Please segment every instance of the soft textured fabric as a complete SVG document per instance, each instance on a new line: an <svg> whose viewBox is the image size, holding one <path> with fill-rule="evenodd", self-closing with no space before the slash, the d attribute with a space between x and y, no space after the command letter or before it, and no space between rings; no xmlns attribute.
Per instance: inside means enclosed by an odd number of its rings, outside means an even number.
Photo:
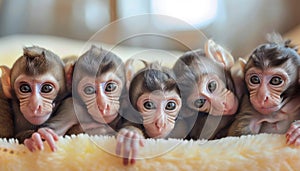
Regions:
<svg viewBox="0 0 300 171"><path fill-rule="evenodd" d="M134 165L124 166L121 158L114 154L116 142L114 137L101 137L97 136L93 137L83 134L76 136L60 138L57 144L58 148L56 152L51 152L47 144L44 151L29 152L25 146L12 140L0 140L0 170L96 170L161 170L165 171L170 170L248 170L299 170L300 166L300 147L288 146L285 142L286 140L284 135L278 135L262 134L253 136L229 137L218 140L208 141L204 140L194 141L188 141L172 139L166 140L162 140L146 139L145 147L140 150L139 158Z"/></svg>

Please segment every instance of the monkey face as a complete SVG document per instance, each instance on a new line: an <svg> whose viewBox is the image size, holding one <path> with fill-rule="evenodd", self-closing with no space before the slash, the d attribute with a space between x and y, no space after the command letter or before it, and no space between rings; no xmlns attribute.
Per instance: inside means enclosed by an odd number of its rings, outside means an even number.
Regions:
<svg viewBox="0 0 300 171"><path fill-rule="evenodd" d="M14 84L14 88L16 95L19 100L20 104L20 109L25 118L33 125L39 125L44 123L50 116L52 112L54 106L53 101L56 97L59 91L59 84L57 80L50 74L44 74L41 76L28 76L23 74L16 78Z"/></svg>
<svg viewBox="0 0 300 171"><path fill-rule="evenodd" d="M94 77L88 77L90 76L85 77L79 82L77 91L85 105L87 109L89 114L91 115L93 119L101 123L109 123L117 117L120 106L119 99L122 92L123 84L121 79L116 75L112 72L108 72L101 75L95 79Z"/></svg>
<svg viewBox="0 0 300 171"><path fill-rule="evenodd" d="M145 93L140 96L137 101L137 106L138 110L142 116L143 120L143 124L145 128L147 133L150 137L154 137L158 138L167 136L171 131L174 128L175 120L181 107L181 99L178 94L175 90L162 92L161 90L157 90L150 93Z"/></svg>
<svg viewBox="0 0 300 171"><path fill-rule="evenodd" d="M255 68L251 68L246 72L245 79L250 95L250 100L254 108L259 112L263 114L269 114L273 112L278 111L282 106L284 104L281 95L286 89L288 85L287 83L290 82L289 77L285 70L282 68L270 68L263 70L253 67Z"/></svg>
<svg viewBox="0 0 300 171"><path fill-rule="evenodd" d="M230 115L235 114L238 108L238 100L234 93L226 88L225 83L215 74L206 74L208 75L204 75L200 76L196 86L192 92L192 93L187 99L188 106L193 109L197 111L204 112L206 112L212 115Z"/></svg>

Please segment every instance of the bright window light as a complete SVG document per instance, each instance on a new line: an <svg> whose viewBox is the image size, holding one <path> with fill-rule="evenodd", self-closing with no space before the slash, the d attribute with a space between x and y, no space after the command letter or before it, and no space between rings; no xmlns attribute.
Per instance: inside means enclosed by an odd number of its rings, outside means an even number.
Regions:
<svg viewBox="0 0 300 171"><path fill-rule="evenodd" d="M215 18L217 14L217 10L218 0L151 0L151 13L165 15L180 19L192 25L197 28L202 27L212 22L214 18Z"/></svg>

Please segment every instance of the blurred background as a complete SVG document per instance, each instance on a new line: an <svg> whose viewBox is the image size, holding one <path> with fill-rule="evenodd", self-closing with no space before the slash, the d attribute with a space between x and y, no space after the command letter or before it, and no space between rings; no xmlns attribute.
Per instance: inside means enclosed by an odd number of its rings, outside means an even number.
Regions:
<svg viewBox="0 0 300 171"><path fill-rule="evenodd" d="M300 0L175 0L149 0L147 1L139 0L30 0L0 0L0 38L11 35L20 34L49 35L62 37L86 41L90 39L97 31L102 30L102 34L96 39L102 42L113 44L119 43L124 33L132 32L131 34L143 32L154 33L166 33L170 34L184 42L185 45L157 37L142 36L139 38L121 42L125 45L139 47L154 48L185 51L191 49L201 48L202 44L201 35L199 38L199 33L203 32L206 37L211 38L228 49L236 57L243 57L248 54L259 44L265 42L265 38L266 34L274 31L284 34L288 32L300 24ZM127 19L131 17L145 14L157 14L170 16L181 21L163 20L157 23L149 18L142 18L113 26L116 22ZM156 16L156 18L165 18L162 16ZM113 24L108 27L111 22Z"/></svg>

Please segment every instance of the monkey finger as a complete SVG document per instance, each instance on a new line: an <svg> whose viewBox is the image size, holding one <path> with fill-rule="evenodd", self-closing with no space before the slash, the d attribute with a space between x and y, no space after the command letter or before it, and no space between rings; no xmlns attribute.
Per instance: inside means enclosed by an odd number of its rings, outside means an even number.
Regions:
<svg viewBox="0 0 300 171"><path fill-rule="evenodd" d="M45 134L44 137L45 140L48 144L53 152L57 151L56 150L56 146L54 137L50 134L48 133L49 134Z"/></svg>
<svg viewBox="0 0 300 171"><path fill-rule="evenodd" d="M25 139L24 141L24 145L32 152L33 152L37 149L35 147L35 143L30 137L29 139Z"/></svg>
<svg viewBox="0 0 300 171"><path fill-rule="evenodd" d="M140 132L134 132L135 134L134 135L135 137L134 138L138 139L139 145L142 147L144 147L145 141L145 139L142 133L141 135Z"/></svg>
<svg viewBox="0 0 300 171"><path fill-rule="evenodd" d="M43 139L47 142L50 147L50 148L52 151L56 151L55 139L59 137L50 129L46 128L40 128L38 131Z"/></svg>
<svg viewBox="0 0 300 171"><path fill-rule="evenodd" d="M293 132L300 128L300 121L296 121L292 123L286 134L287 136L291 136L289 135L293 134Z"/></svg>
<svg viewBox="0 0 300 171"><path fill-rule="evenodd" d="M116 153L117 155L121 155L121 151L123 144L126 133L128 132L127 129L121 129L118 134L117 136L117 140Z"/></svg>
<svg viewBox="0 0 300 171"><path fill-rule="evenodd" d="M124 136L122 135L118 135L117 138L116 153L117 155L121 155L121 151L124 140Z"/></svg>
<svg viewBox="0 0 300 171"><path fill-rule="evenodd" d="M293 144L294 144L296 140L300 135L300 128L296 129L290 134L288 134L286 135L287 143L288 145Z"/></svg>
<svg viewBox="0 0 300 171"><path fill-rule="evenodd" d="M38 133L36 132L32 134L32 139L35 143L35 144L38 148L40 150L44 150L44 147L41 135Z"/></svg>
<svg viewBox="0 0 300 171"><path fill-rule="evenodd" d="M51 134L54 140L54 141L58 141L59 137L54 131L54 130L47 128L46 127L46 131Z"/></svg>
<svg viewBox="0 0 300 171"><path fill-rule="evenodd" d="M131 162L129 163L133 164L135 163L138 153L139 149L140 141L141 138L138 133L135 133L133 136L133 138L131 142L132 153L131 158Z"/></svg>
<svg viewBox="0 0 300 171"><path fill-rule="evenodd" d="M124 141L123 156L123 163L124 165L128 165L128 162L130 157L130 153L132 149L131 148L131 144L132 140L133 132L129 131L126 135Z"/></svg>
<svg viewBox="0 0 300 171"><path fill-rule="evenodd" d="M37 131L41 134L41 135L43 139L45 134L46 135L50 134L56 142L57 141L58 141L59 138L58 135L54 132L55 131L49 128L41 128Z"/></svg>

